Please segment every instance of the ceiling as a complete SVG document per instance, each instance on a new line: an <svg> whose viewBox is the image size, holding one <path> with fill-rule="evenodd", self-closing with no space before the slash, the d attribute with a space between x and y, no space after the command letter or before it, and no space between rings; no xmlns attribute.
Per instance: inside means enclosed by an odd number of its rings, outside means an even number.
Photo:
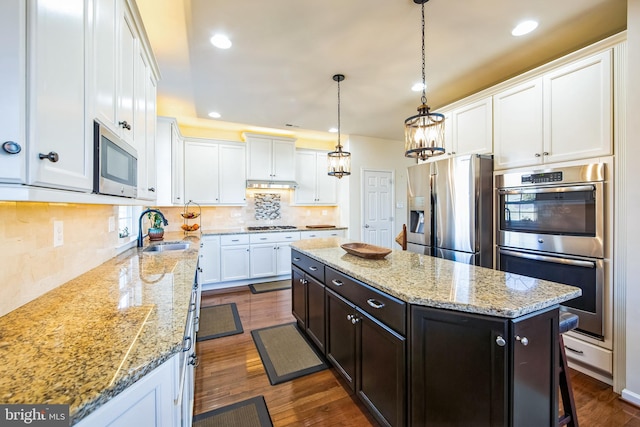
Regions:
<svg viewBox="0 0 640 427"><path fill-rule="evenodd" d="M416 113L421 93L411 91L411 86L421 80L421 36L420 7L411 0L249 0L136 0L161 72L158 90L159 114L176 117L181 124L217 127L234 127L255 130L255 126L269 128L283 134L335 137L326 131L337 126L337 83L331 78L337 72L347 76L341 84L341 133L396 140L403 140L403 121ZM626 28L626 0L431 0L425 6L427 100L433 110ZM526 19L535 19L541 24L533 33L515 38L509 33L517 23ZM213 47L208 40L217 32L225 33L234 44L228 51ZM220 120L207 119L210 111L220 112Z"/></svg>

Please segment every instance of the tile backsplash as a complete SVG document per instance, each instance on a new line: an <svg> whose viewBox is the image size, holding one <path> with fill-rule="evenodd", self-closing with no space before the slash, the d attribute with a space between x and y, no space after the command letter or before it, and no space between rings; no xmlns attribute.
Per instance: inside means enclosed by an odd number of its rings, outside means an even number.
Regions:
<svg viewBox="0 0 640 427"><path fill-rule="evenodd" d="M118 243L117 230L109 233L109 218L113 217L117 220L117 206L99 205L12 202L0 202L0 244L2 248L2 268L0 268L0 316L5 314L97 266L116 255L116 247ZM62 222L62 245L54 247L54 221Z"/></svg>
<svg viewBox="0 0 640 427"><path fill-rule="evenodd" d="M0 201L0 246L2 250L2 267L0 271L0 316L9 312L101 264L118 254L118 206L54 203L10 202ZM290 206L291 191L269 191L261 190L257 192L247 191L247 206L223 207L205 206L201 208L201 217L188 223L198 223L203 231L259 225L294 225L299 226L323 224L340 225L339 208L330 206ZM168 221L167 231L181 231L183 207L161 207ZM54 246L54 222L62 222L63 245ZM279 199L279 218L272 215L275 203ZM267 208L260 204L268 198L273 206ZM113 231L109 231L111 221L115 224ZM190 205L189 210L199 209L196 205Z"/></svg>
<svg viewBox="0 0 640 427"><path fill-rule="evenodd" d="M202 216L196 220L190 220L189 224L198 223L203 231L251 226L272 225L292 225L301 226L322 224L341 225L339 208L335 206L296 206L290 204L290 199L294 194L290 191L285 190L257 191L247 191L247 206L219 206L215 207L209 206L201 206ZM259 214L261 197L257 194L272 194L275 201L278 195L280 200L279 218L264 218ZM180 213L184 212L184 207L160 207L170 224L164 228L169 231L180 231L183 220ZM198 211L198 206L191 204L188 211Z"/></svg>

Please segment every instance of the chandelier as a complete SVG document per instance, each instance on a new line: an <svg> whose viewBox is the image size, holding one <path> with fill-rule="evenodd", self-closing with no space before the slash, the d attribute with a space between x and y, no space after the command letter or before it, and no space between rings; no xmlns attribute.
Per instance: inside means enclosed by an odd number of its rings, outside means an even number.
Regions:
<svg viewBox="0 0 640 427"><path fill-rule="evenodd" d="M431 113L430 108L427 104L426 91L425 62L425 21L424 4L429 0L414 0L414 3L421 4L422 16L422 90L421 105L417 107L418 114L410 117L405 120L405 157L416 158L423 160L436 155L444 154L444 115L439 113Z"/></svg>
<svg viewBox="0 0 640 427"><path fill-rule="evenodd" d="M337 74L332 77L337 83L338 89L338 125L337 129L338 135L338 142L335 151L328 153L328 175L340 178L350 175L351 163L351 153L344 151L341 144L340 121L340 82L344 80L345 76L342 74Z"/></svg>

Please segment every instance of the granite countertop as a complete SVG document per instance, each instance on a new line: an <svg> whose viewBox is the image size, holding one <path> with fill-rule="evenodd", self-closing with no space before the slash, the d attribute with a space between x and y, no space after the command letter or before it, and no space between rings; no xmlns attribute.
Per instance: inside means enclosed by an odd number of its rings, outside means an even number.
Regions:
<svg viewBox="0 0 640 427"><path fill-rule="evenodd" d="M201 235L214 235L237 234L262 233L269 232L286 232L307 231L311 232L315 231L338 230L345 230L349 228L347 227L337 226L333 227L319 228L308 228L305 226L296 226L295 228L285 229L277 229L255 230L249 230L248 227L242 227L238 226L240 227L236 227L217 229L209 229L201 230Z"/></svg>
<svg viewBox="0 0 640 427"><path fill-rule="evenodd" d="M177 353L181 347L198 258L199 238L175 232L165 234L165 241L185 240L192 242L188 250L148 253L136 248L130 249L106 262L0 318L0 403L70 404L71 425L77 422Z"/></svg>
<svg viewBox="0 0 640 427"><path fill-rule="evenodd" d="M398 298L408 303L419 305L508 318L514 318L555 305L582 295L579 288L548 281L466 264L400 250L394 250L383 259L378 260L366 259L346 253L339 245L350 241L346 239L336 238L302 240L290 243L292 248L337 270Z"/></svg>

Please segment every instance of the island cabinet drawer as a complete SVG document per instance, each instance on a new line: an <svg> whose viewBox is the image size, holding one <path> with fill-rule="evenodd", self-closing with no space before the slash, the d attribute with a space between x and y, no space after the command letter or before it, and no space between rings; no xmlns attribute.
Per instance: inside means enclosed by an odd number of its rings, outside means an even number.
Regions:
<svg viewBox="0 0 640 427"><path fill-rule="evenodd" d="M306 273L323 283L325 279L325 268L324 264L298 252L299 251L292 250L291 255L292 263L298 267Z"/></svg>
<svg viewBox="0 0 640 427"><path fill-rule="evenodd" d="M406 327L407 305L406 303L392 296L371 287L329 267L325 268L326 286L343 296L361 309L387 325L402 335L406 337Z"/></svg>

